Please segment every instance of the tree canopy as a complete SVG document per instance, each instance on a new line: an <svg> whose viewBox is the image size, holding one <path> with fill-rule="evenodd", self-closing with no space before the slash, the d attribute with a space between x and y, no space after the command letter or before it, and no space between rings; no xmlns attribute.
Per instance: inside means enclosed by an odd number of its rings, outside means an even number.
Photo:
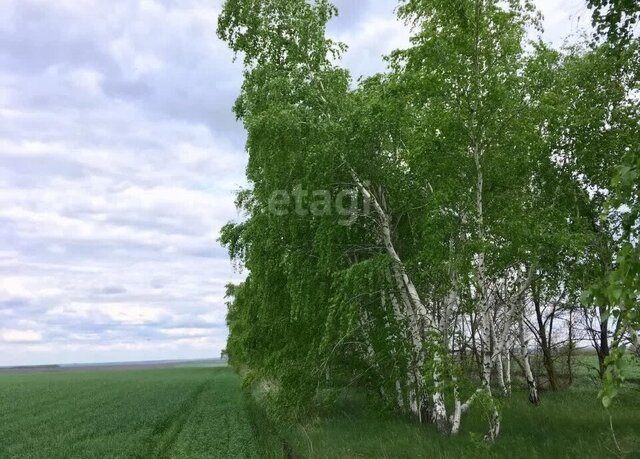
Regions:
<svg viewBox="0 0 640 459"><path fill-rule="evenodd" d="M306 415L319 398L355 383L367 387L393 408L448 433L458 433L464 413L474 407L486 412L489 426L486 438L494 442L500 431L500 415L494 392L511 393L511 357L523 368L531 403L539 403L538 386L530 366L530 331L550 347L561 340L548 329L549 320L540 316L539 327L529 326L531 314L541 314L540 302L554 303L554 317L579 309L586 323L593 318L600 328L584 327L602 347L602 374L611 348L617 350L638 328L638 150L639 146L638 57L636 41L577 45L557 50L530 35L539 26L539 15L529 0L407 0L400 2L397 15L412 27L411 46L390 53L386 72L355 82L339 62L346 45L327 39L325 26L338 11L326 0L227 0L219 19L218 34L244 60L244 85L233 110L246 128L250 188L238 194L237 205L248 215L245 221L226 225L220 238L248 274L244 283L228 287L230 336L227 348L231 363L242 369L247 382L263 383L274 415L287 418ZM578 301L584 290L607 283L585 306ZM620 23L615 4L607 13L606 24ZM607 4L593 2L597 21ZM624 15L622 28L634 23Z"/></svg>

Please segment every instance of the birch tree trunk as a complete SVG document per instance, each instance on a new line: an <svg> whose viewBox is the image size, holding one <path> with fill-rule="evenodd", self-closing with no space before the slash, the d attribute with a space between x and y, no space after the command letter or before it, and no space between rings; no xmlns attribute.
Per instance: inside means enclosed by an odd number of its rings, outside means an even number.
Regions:
<svg viewBox="0 0 640 459"><path fill-rule="evenodd" d="M511 359L509 350L507 348L506 352L503 352L502 359L504 368L505 386L506 391L505 394L507 397L511 396L512 391L511 370Z"/></svg>
<svg viewBox="0 0 640 459"><path fill-rule="evenodd" d="M379 235L391 262L392 277L402 300L403 306L401 313L409 326L415 358L415 363L412 370L416 388L415 393L410 394L410 402L411 410L423 423L423 409L428 405L426 385L422 372L425 366L424 341L428 331L437 331L434 327L433 320L421 299L415 286L411 280L394 245L391 230L390 218L386 210L374 194L364 185L355 172L351 170L352 177L363 196L372 206L378 218ZM448 421L446 407L442 387L442 357L436 349L432 356L433 369L432 374L433 392L431 396L431 419L441 432L447 431Z"/></svg>
<svg viewBox="0 0 640 459"><path fill-rule="evenodd" d="M472 114L471 126L472 130L472 146L471 150L476 168L476 219L478 238L480 249L476 257L476 269L478 285L477 305L480 313L480 337L482 349L482 383L485 390L490 399L492 398L491 383L492 358L491 341L491 333L492 321L491 306L488 296L488 285L485 264L485 248L486 240L485 235L483 198L484 180L482 164L482 152L476 136L475 115ZM494 443L500 431L500 417L496 406L493 402L492 412L489 417L489 430L484 439ZM480 8L479 3L476 8Z"/></svg>
<svg viewBox="0 0 640 459"><path fill-rule="evenodd" d="M529 392L529 399L532 404L537 405L540 403L536 382L532 372L529 359L529 354L528 341L525 336L524 329L523 319L520 317L519 324L520 356L521 363L528 386Z"/></svg>

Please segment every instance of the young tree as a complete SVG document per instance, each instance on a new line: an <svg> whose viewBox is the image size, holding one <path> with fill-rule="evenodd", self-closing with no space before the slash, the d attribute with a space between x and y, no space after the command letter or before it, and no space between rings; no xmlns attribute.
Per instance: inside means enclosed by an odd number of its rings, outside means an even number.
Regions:
<svg viewBox="0 0 640 459"><path fill-rule="evenodd" d="M597 29L596 39L604 39L610 50L617 58L621 79L624 84L624 99L616 105L617 110L627 116L630 121L635 121L635 135L622 137L621 142L622 156L611 175L610 193L603 212L604 218L616 225L617 244L611 268L601 275L585 298L590 304L595 303L598 310L604 311L604 322L615 321L616 327L611 336L613 351L600 358L600 371L603 381L603 387L600 396L604 406L608 407L624 380L623 367L624 346L620 345L627 339L637 346L640 326L640 252L638 246L640 227L639 192L640 148L637 137L637 123L640 113L640 105L637 99L640 78L640 59L637 24L640 19L640 6L637 2L624 0L589 0L588 5L593 11L593 22Z"/></svg>

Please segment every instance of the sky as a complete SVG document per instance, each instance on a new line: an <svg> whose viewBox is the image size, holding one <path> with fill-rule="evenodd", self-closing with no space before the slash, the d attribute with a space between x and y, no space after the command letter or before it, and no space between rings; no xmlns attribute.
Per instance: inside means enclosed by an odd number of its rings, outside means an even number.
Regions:
<svg viewBox="0 0 640 459"><path fill-rule="evenodd" d="M244 274L236 270L217 241L222 224L242 218L234 208L234 193L245 186L245 133L230 110L243 81L241 64L214 34L221 0L0 0L0 366L39 364L209 358L218 356L227 339L224 292L226 283L242 281ZM380 56L407 43L409 30L394 18L394 0L336 0L341 15L329 24L329 34L350 47L343 61L355 77L385 70ZM544 39L557 45L589 21L584 0L537 0L545 19Z"/></svg>

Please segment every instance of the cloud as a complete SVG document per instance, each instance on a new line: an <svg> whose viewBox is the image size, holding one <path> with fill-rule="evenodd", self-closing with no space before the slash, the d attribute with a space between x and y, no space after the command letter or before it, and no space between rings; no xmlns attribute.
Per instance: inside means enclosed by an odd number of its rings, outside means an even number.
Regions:
<svg viewBox="0 0 640 459"><path fill-rule="evenodd" d="M209 336L211 334L211 330L206 328L175 328L173 329L165 329L161 330L162 333L172 337L186 338L191 337L200 337L200 338Z"/></svg>
<svg viewBox="0 0 640 459"><path fill-rule="evenodd" d="M406 48L409 44L410 31L403 23L394 17L391 7L377 14L366 17L353 27L342 31L336 31L335 40L348 44L348 49L343 59L344 64L350 69L352 76L356 79L362 76L367 76L386 70L386 63L381 59L395 49ZM372 43L378 43L378 46L372 46Z"/></svg>
<svg viewBox="0 0 640 459"><path fill-rule="evenodd" d="M0 363L42 363L75 360L129 360L128 349L150 349L149 358L169 358L184 348L183 335L170 336L160 330L207 328L210 347L206 353L203 340L191 343L195 357L217 355L226 338L223 297L224 283L238 279L216 239L223 223L238 216L233 204L235 191L244 185L244 135L230 110L241 83L241 69L232 63L232 54L214 37L218 5L200 1L168 2L123 0L107 3L96 0L49 2L38 0L9 0L0 4L0 137L0 324L4 349ZM199 317L214 310L220 320L212 325Z"/></svg>
<svg viewBox="0 0 640 459"><path fill-rule="evenodd" d="M28 330L6 329L0 329L0 342L17 343L30 343L42 341L42 337L41 333L35 330Z"/></svg>
<svg viewBox="0 0 640 459"><path fill-rule="evenodd" d="M543 14L544 39L556 45L561 45L567 38L591 31L591 14L584 0L568 0L563 2L559 2L555 0L537 0L536 5Z"/></svg>
<svg viewBox="0 0 640 459"><path fill-rule="evenodd" d="M97 295L98 294L105 295L119 295L127 293L128 291L125 287L121 286L113 285L108 285L103 287L96 290Z"/></svg>

